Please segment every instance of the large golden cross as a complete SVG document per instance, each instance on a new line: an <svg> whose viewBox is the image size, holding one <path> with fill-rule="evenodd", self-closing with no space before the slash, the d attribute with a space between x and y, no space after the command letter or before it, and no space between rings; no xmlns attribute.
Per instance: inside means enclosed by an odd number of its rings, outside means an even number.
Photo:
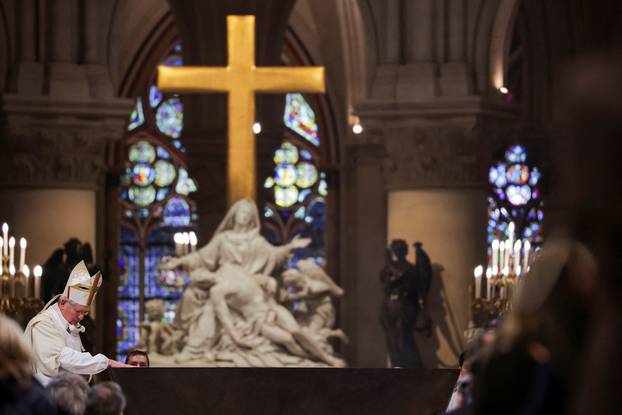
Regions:
<svg viewBox="0 0 622 415"><path fill-rule="evenodd" d="M228 136L227 199L229 206L241 198L248 197L256 199L256 143L252 127L255 121L255 92L271 93L298 92L325 92L324 67L255 67L255 39L254 34L255 16L231 16L227 17L228 49L228 65L224 67L158 67L158 89L167 92L228 92Z"/></svg>

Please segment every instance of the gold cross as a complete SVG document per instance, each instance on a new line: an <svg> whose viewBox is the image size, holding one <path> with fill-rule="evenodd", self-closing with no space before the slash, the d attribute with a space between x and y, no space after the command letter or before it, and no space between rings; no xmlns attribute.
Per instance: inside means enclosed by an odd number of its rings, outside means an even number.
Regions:
<svg viewBox="0 0 622 415"><path fill-rule="evenodd" d="M254 34L255 16L237 16L229 15L227 19L228 63L227 67L158 67L158 87L161 91L186 93L199 92L228 92L228 126L229 132L227 162L227 201L229 206L245 196L256 200L256 143L252 128L255 118L254 92L268 93L301 92L325 92L324 67L255 67L255 39Z"/></svg>

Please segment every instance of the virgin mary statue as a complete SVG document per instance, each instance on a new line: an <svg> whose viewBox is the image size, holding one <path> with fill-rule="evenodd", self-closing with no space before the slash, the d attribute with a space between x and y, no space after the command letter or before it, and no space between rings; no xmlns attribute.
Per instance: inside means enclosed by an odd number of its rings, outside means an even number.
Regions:
<svg viewBox="0 0 622 415"><path fill-rule="evenodd" d="M209 290L218 280L223 282L232 277L242 276L251 278L264 288L267 294L273 294L277 283L271 276L277 267L283 264L292 250L306 247L311 240L297 237L287 244L278 247L270 244L260 233L260 221L257 207L254 201L247 199L241 199L232 206L208 243L197 251L180 257L172 258L159 266L164 269L172 269L181 266L189 272L190 281L177 307L174 326L183 333L184 350L176 357L177 361L201 359L210 359L210 351L218 337L218 326L215 316L213 305L209 298Z"/></svg>

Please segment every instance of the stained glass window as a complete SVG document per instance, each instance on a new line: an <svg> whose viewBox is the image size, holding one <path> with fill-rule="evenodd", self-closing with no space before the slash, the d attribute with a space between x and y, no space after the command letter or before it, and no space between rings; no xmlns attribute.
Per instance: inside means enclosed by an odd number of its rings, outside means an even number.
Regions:
<svg viewBox="0 0 622 415"><path fill-rule="evenodd" d="M489 182L492 187L491 193L488 199L488 215L489 219L487 231L489 245L494 239L503 240L509 238L509 224L514 223L516 237L525 240L529 240L532 246L538 246L542 241L542 225L544 217L540 186L541 174L539 169L528 162L528 155L524 146L514 145L507 149L500 161L489 169Z"/></svg>
<svg viewBox="0 0 622 415"><path fill-rule="evenodd" d="M188 174L181 137L183 129L183 109L178 97L173 94L164 94L155 87L155 70L151 85L145 87L131 115L128 128L126 169L121 181L121 204L123 213L120 228L119 261L121 276L118 289L117 344L118 359L123 359L128 349L136 346L140 340L141 311L145 311L145 303L154 300L162 301L166 309L163 319L173 321L176 304L181 296L187 277L181 271L162 271L157 269L158 262L162 257L176 254L172 235L181 231L195 230L196 208L189 195L196 190L196 184ZM180 48L175 47L162 63L169 65L181 65Z"/></svg>
<svg viewBox="0 0 622 415"><path fill-rule="evenodd" d="M131 131L144 124L144 115L141 100L139 96L136 101L134 109L130 116L130 122L128 126L128 131Z"/></svg>
<svg viewBox="0 0 622 415"><path fill-rule="evenodd" d="M291 261L293 265L299 258L314 257L320 264L325 262L325 225L326 205L325 198L327 191L326 175L318 169L320 141L315 113L302 94L287 94L283 118L285 126L296 134L286 134L285 139L274 155L274 174L266 178L263 186L272 192L273 198L265 207L263 213L266 237L274 244L283 244L296 235L312 238L311 244L305 248L295 252Z"/></svg>
<svg viewBox="0 0 622 415"><path fill-rule="evenodd" d="M286 105L283 119L286 126L317 147L321 144L318 135L318 126L317 126L315 113L302 94L296 93L291 93L286 95Z"/></svg>

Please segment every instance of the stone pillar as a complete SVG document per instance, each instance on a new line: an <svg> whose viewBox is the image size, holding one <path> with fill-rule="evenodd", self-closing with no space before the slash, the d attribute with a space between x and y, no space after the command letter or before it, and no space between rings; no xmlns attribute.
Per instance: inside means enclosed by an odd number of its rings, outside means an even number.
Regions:
<svg viewBox="0 0 622 415"><path fill-rule="evenodd" d="M342 235L346 249L345 259L342 263L341 273L346 295L340 300L344 317L343 328L350 338L350 345L345 348L348 364L355 367L386 367L386 346L382 329L379 323L379 313L382 296L382 288L379 277L385 259L386 221L386 198L382 173L383 147L372 135L366 139L353 141L348 147L348 172L345 179L347 192L342 195L345 213L343 217L345 223L342 229L347 230L347 234Z"/></svg>
<svg viewBox="0 0 622 415"><path fill-rule="evenodd" d="M98 34L99 25L98 18L98 0L84 0L84 18L82 22L84 34L83 54L85 64L83 68L88 82L89 91L89 95L94 98L112 98L114 94L114 90L107 67L102 64L102 54Z"/></svg>
<svg viewBox="0 0 622 415"><path fill-rule="evenodd" d="M0 145L0 221L7 221L12 225L16 233L29 239L29 261L36 261L41 263L56 249L71 236L83 238L95 248L98 242L98 224L103 219L98 216L97 205L103 202L97 198L103 190L105 175L110 166L109 152L114 142L122 138L127 117L131 110L131 102L127 100L92 103L86 112L81 103L73 104L66 102L60 107L54 107L46 97L26 97L4 95L0 109L3 116L0 132L3 138Z"/></svg>
<svg viewBox="0 0 622 415"><path fill-rule="evenodd" d="M447 0L445 13L446 19L443 25L445 29L444 35L446 47L444 55L444 60L441 67L441 75L440 84L441 94L445 96L463 96L468 95L471 89L467 75L466 52L466 38L467 40L466 25L467 15L465 7L465 0Z"/></svg>
<svg viewBox="0 0 622 415"><path fill-rule="evenodd" d="M56 98L67 99L86 99L89 95L88 83L83 69L77 65L77 31L78 27L77 18L78 13L76 0L59 0L51 3L51 41L49 71L49 95Z"/></svg>
<svg viewBox="0 0 622 415"><path fill-rule="evenodd" d="M437 188L429 189L392 190L388 192L388 203L387 214L388 232L387 243L396 238L405 239L410 246L409 260L415 261L412 244L416 241L421 241L433 264L434 276L428 296L428 304L430 315L434 322L435 333L430 339L417 332L416 339L425 367L434 367L439 362L446 365L457 365L459 355L464 348L463 333L467 327L470 316L470 293L473 278L472 273L474 267L479 264L485 264L486 250L487 193L485 188Z"/></svg>
<svg viewBox="0 0 622 415"><path fill-rule="evenodd" d="M92 189L41 189L25 187L18 188L0 188L0 218L0 222L8 222L11 227L10 233L18 238L25 237L28 241L26 263L31 267L36 264L43 265L56 248L61 248L70 237L76 237L82 241L90 243L94 253L97 252L96 223L96 191Z"/></svg>
<svg viewBox="0 0 622 415"><path fill-rule="evenodd" d="M36 45L38 40L36 36L37 17L35 11L34 0L25 0L18 3L19 11L19 54L17 66L15 74L16 79L15 86L17 94L38 95L42 93L43 85L43 67L40 62L37 62L36 49Z"/></svg>
<svg viewBox="0 0 622 415"><path fill-rule="evenodd" d="M349 290L357 296L350 307L358 311L354 324L357 347L362 347L352 364L382 366L386 362L385 339L377 319L382 289L377 278L385 260L383 256L388 243L395 238L405 239L409 243L411 261L415 261L412 243L421 240L434 265L435 274L428 301L435 328L435 334L430 339L417 335L417 340L426 368L444 364L454 365L464 346L462 339L469 320L472 277L474 266L484 263L486 256L487 194L487 172L492 154L491 143L499 138L499 133L510 129L508 122L517 115L508 107L477 98L426 104L393 102L389 104L371 100L358 103L355 110L375 146L372 166L357 161L352 167L355 177L365 181L365 187L358 187L353 179L352 194L347 196L355 205L347 213L356 219L356 210L361 203L361 220L347 225L362 235L351 241L346 255L349 262L348 269L356 270L356 285ZM355 289L362 284L367 284L363 291Z"/></svg>
<svg viewBox="0 0 622 415"><path fill-rule="evenodd" d="M433 99L437 95L436 76L436 65L434 55L435 36L434 29L434 0L411 0L405 2L404 13L405 22L404 27L405 32L404 53L407 62L398 68L398 72L396 92L396 99L403 101L421 101Z"/></svg>

